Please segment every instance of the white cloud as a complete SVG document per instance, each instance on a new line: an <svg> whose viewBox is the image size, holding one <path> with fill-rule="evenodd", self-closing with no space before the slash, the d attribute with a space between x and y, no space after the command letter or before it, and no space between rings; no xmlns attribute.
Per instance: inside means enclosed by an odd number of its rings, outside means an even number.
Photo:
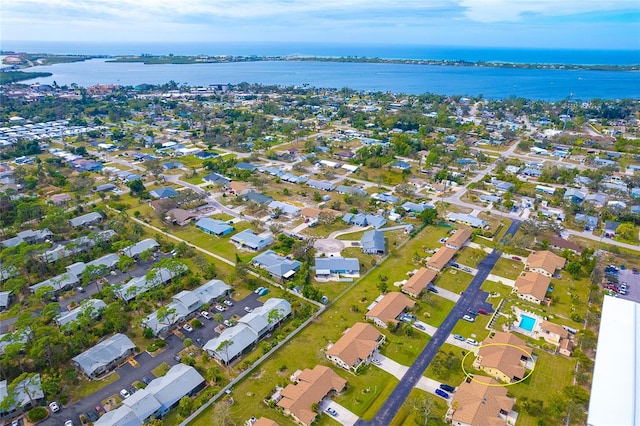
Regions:
<svg viewBox="0 0 640 426"><path fill-rule="evenodd" d="M636 10L638 6L637 0L608 1L586 0L461 0L460 5L466 8L465 16L471 20L488 23L497 22L520 21L526 15L531 14L549 17L554 16L560 16L575 15L584 13L620 10Z"/></svg>

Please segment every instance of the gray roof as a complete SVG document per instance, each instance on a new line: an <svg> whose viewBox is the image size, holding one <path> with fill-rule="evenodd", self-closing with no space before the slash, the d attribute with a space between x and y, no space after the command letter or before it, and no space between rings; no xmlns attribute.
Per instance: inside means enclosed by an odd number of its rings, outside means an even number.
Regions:
<svg viewBox="0 0 640 426"><path fill-rule="evenodd" d="M241 232L233 236L231 239L233 242L244 245L251 248L255 250L265 247L273 243L273 238L269 236L262 236L254 234L252 230L246 229Z"/></svg>
<svg viewBox="0 0 640 426"><path fill-rule="evenodd" d="M98 317L103 309L107 307L103 300L97 299L88 299L82 301L80 305L76 308L62 314L55 319L56 323L60 326L76 321L80 316L82 314L86 312L94 319Z"/></svg>
<svg viewBox="0 0 640 426"><path fill-rule="evenodd" d="M208 304L227 293L232 288L220 280L213 279L193 290L193 293L197 295L201 302L203 304L207 303Z"/></svg>
<svg viewBox="0 0 640 426"><path fill-rule="evenodd" d="M0 334L0 355L4 354L6 347L9 345L17 343L21 343L24 348L24 344L28 341L31 335L31 329L27 328L17 330L12 333ZM2 400L0 397L0 401Z"/></svg>
<svg viewBox="0 0 640 426"><path fill-rule="evenodd" d="M310 179L305 183L309 186L314 188L323 190L327 191L331 191L335 189L335 187L331 182L327 181L321 181Z"/></svg>
<svg viewBox="0 0 640 426"><path fill-rule="evenodd" d="M233 359L258 340L258 333L248 325L240 323L232 327L225 329L219 336L208 341L203 348L212 355L226 363ZM218 351L218 349L224 341L229 341L230 345L224 350Z"/></svg>
<svg viewBox="0 0 640 426"><path fill-rule="evenodd" d="M113 184L109 183L105 184L103 184L96 187L94 191L97 192L101 192L110 191L116 188L117 187Z"/></svg>
<svg viewBox="0 0 640 426"><path fill-rule="evenodd" d="M6 412L10 412L16 409L28 405L33 400L44 399L44 393L41 386L40 374L35 374L34 376L28 377L23 380L16 385L13 391L13 398L14 404L10 404L9 408ZM0 402L9 396L9 386L7 380L0 381ZM6 411L0 408L0 413L4 413Z"/></svg>
<svg viewBox="0 0 640 426"><path fill-rule="evenodd" d="M259 193L252 191L250 191L245 194L244 195L244 199L248 201L252 201L258 204L262 205L267 204L273 201L273 197L264 195L264 194Z"/></svg>
<svg viewBox="0 0 640 426"><path fill-rule="evenodd" d="M97 344L88 350L71 359L89 376L99 369L108 365L122 356L135 348L135 344L124 334L117 333L111 337Z"/></svg>
<svg viewBox="0 0 640 426"><path fill-rule="evenodd" d="M336 191L341 194L350 194L367 195L366 191L358 187L348 186L344 185L340 185L336 187Z"/></svg>
<svg viewBox="0 0 640 426"><path fill-rule="evenodd" d="M385 242L384 234L379 231L366 231L361 239L361 244L364 252L367 253L376 252L374 253L380 252L384 253L386 249Z"/></svg>
<svg viewBox="0 0 640 426"><path fill-rule="evenodd" d="M217 235L221 235L231 231L234 228L227 223L216 219L206 218L207 217L199 219L196 223L196 226L210 233Z"/></svg>
<svg viewBox="0 0 640 426"><path fill-rule="evenodd" d="M257 169L257 166L254 165L249 163L243 162L239 162L235 164L235 168L237 168L243 170L253 171Z"/></svg>
<svg viewBox="0 0 640 426"><path fill-rule="evenodd" d="M181 363L177 363L165 375L153 380L145 389L152 394L161 405L162 409L168 409L177 402L184 396L190 393L202 384L206 380L192 367Z"/></svg>
<svg viewBox="0 0 640 426"><path fill-rule="evenodd" d="M96 212L92 212L69 220L71 226L76 227L82 226L94 223L102 220L103 218L101 214Z"/></svg>
<svg viewBox="0 0 640 426"><path fill-rule="evenodd" d="M273 210L277 208L279 208L285 214L292 215L298 215L301 209L300 208L288 203L275 200L268 205L269 208Z"/></svg>
<svg viewBox="0 0 640 426"><path fill-rule="evenodd" d="M448 213L447 218L448 220L453 221L472 224L470 226L477 227L482 227L486 225L485 221L469 214Z"/></svg>
<svg viewBox="0 0 640 426"><path fill-rule="evenodd" d="M177 274L166 268L155 268L149 271L153 274L149 280L146 275L133 278L116 291L120 297L126 301L131 300L141 294L157 286L165 283L172 279ZM186 271L186 266L182 263L182 272Z"/></svg>
<svg viewBox="0 0 640 426"><path fill-rule="evenodd" d="M396 196L386 193L376 193L371 196L371 197L379 201L381 201L387 203L394 204L398 202L399 198Z"/></svg>
<svg viewBox="0 0 640 426"><path fill-rule="evenodd" d="M253 263L266 269L273 276L289 278L293 273L299 269L302 264L296 260L291 260L278 255L271 250L269 250L253 258Z"/></svg>
<svg viewBox="0 0 640 426"><path fill-rule="evenodd" d="M405 202L401 207L406 211L409 211L419 213L427 209L431 209L435 208L431 205L426 203L424 203Z"/></svg>
<svg viewBox="0 0 640 426"><path fill-rule="evenodd" d="M360 266L358 258L329 257L327 257L329 258L315 258L315 267L316 271L329 271L333 273L344 271L360 271Z"/></svg>
<svg viewBox="0 0 640 426"><path fill-rule="evenodd" d="M123 249L121 252L126 255L130 257L134 257L138 256L144 252L151 249L157 249L160 245L152 238L147 238L136 243Z"/></svg>
<svg viewBox="0 0 640 426"><path fill-rule="evenodd" d="M149 193L152 197L160 199L177 197L178 193L174 188L170 187L163 187L150 191Z"/></svg>
<svg viewBox="0 0 640 426"><path fill-rule="evenodd" d="M38 289L49 286L53 288L53 291L59 291L65 288L70 287L80 282L79 277L74 274L67 272L54 277L31 286L30 287L31 292L35 293Z"/></svg>
<svg viewBox="0 0 640 426"><path fill-rule="evenodd" d="M22 231L17 233L15 237L5 240L1 243L3 247L14 247L24 242L30 243L43 241L54 234L48 229L43 230L28 230Z"/></svg>
<svg viewBox="0 0 640 426"><path fill-rule="evenodd" d="M0 307L5 308L9 306L9 302L10 296L12 292L10 291L1 291L0 294Z"/></svg>
<svg viewBox="0 0 640 426"><path fill-rule="evenodd" d="M69 256L75 253L86 250L94 246L98 243L109 240L117 234L112 230L108 230L79 237L73 240L70 240L66 246L60 245L43 253L41 256L46 262L55 262L55 261Z"/></svg>

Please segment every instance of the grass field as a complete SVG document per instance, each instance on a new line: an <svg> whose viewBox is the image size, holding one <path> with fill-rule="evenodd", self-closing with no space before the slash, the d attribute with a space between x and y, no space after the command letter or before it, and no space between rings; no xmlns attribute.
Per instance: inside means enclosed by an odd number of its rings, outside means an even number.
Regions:
<svg viewBox="0 0 640 426"><path fill-rule="evenodd" d="M115 372L102 379L101 380L88 380L81 375L78 376L80 381L79 384L68 387L69 395L69 404L75 401L77 401L93 394L110 384L120 379L120 376Z"/></svg>
<svg viewBox="0 0 640 426"><path fill-rule="evenodd" d="M424 426L425 424L431 426L441 426L446 425L444 418L447 411L447 403L442 399L419 389L414 388L407 399L398 412L390 424L390 426ZM424 416L420 414L416 406L419 406L414 402L426 399L432 402L432 407L426 423Z"/></svg>
<svg viewBox="0 0 640 426"><path fill-rule="evenodd" d="M482 250L469 247L466 247L459 251L456 257L456 262L462 265L468 266L476 269L481 260L487 256L486 252Z"/></svg>
<svg viewBox="0 0 640 426"><path fill-rule="evenodd" d="M493 274L504 278L511 279L515 280L520 274L524 269L524 263L516 261L507 259L501 257L497 262L491 272Z"/></svg>
<svg viewBox="0 0 640 426"><path fill-rule="evenodd" d="M453 268L448 268L439 274L434 283L435 285L443 288L458 294L462 292L468 287L474 277L469 274Z"/></svg>

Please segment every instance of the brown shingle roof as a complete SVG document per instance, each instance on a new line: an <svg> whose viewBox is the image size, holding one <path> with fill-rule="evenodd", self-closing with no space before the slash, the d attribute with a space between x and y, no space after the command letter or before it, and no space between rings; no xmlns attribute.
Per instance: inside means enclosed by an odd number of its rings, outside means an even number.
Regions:
<svg viewBox="0 0 640 426"><path fill-rule="evenodd" d="M526 369L521 363L521 357L526 354L531 359L532 349L528 348L523 340L512 334L501 332L496 332L493 338L488 338L483 341L482 345L478 351L478 356L482 358L480 362L481 366L497 369L511 378L515 377L524 378Z"/></svg>
<svg viewBox="0 0 640 426"><path fill-rule="evenodd" d="M375 317L384 322L395 321L396 317L408 307L413 307L416 303L400 292L392 292L387 294L367 313L367 317Z"/></svg>
<svg viewBox="0 0 640 426"><path fill-rule="evenodd" d="M429 260L427 263L427 266L440 270L445 267L448 262L453 258L457 251L454 249L448 247L442 246L438 250Z"/></svg>
<svg viewBox="0 0 640 426"><path fill-rule="evenodd" d="M327 355L338 357L350 366L354 366L360 360L366 359L378 345L381 334L376 328L369 324L365 323L356 323L327 351Z"/></svg>
<svg viewBox="0 0 640 426"><path fill-rule="evenodd" d="M580 253L583 248L577 244L565 239L558 237L551 237L549 243L551 246L556 247L563 249L567 249L577 252L575 253Z"/></svg>
<svg viewBox="0 0 640 426"><path fill-rule="evenodd" d="M419 270L403 285L402 290L403 292L408 293L412 295L417 295L426 288L428 284L436 278L437 274L434 270L428 269L423 267Z"/></svg>
<svg viewBox="0 0 640 426"><path fill-rule="evenodd" d="M470 383L463 381L453 396L452 405L456 407L452 417L453 421L476 426L483 426L506 425L507 423L499 417L500 410L506 411L507 413L511 411L515 402L512 398L507 397L507 389L502 386L495 386L498 382L491 378L476 375Z"/></svg>
<svg viewBox="0 0 640 426"><path fill-rule="evenodd" d="M447 238L449 239L445 243L453 246L460 247L471 237L471 232L467 229L458 229L451 237Z"/></svg>
<svg viewBox="0 0 640 426"><path fill-rule="evenodd" d="M279 426L278 423L270 419L264 417L260 417L254 424L253 422L253 426Z"/></svg>
<svg viewBox="0 0 640 426"><path fill-rule="evenodd" d="M543 320L541 324L541 329L558 335L562 338L568 338L569 334L570 333L561 326L560 325Z"/></svg>
<svg viewBox="0 0 640 426"><path fill-rule="evenodd" d="M537 272L527 272L517 278L515 282L515 287L518 294L531 294L539 300L543 301L551 281L550 278Z"/></svg>
<svg viewBox="0 0 640 426"><path fill-rule="evenodd" d="M538 268L543 269L550 274L554 274L556 269L564 267L566 261L567 260L563 258L551 252L547 250L535 252L529 255L527 259L527 268Z"/></svg>
<svg viewBox="0 0 640 426"><path fill-rule="evenodd" d="M344 388L346 381L328 367L319 365L311 369L306 369L301 372L298 377L299 382L295 385L291 384L281 391L282 398L277 405L290 411L295 417L306 425L310 425L318 414L311 408L314 403L319 403L331 390L338 391Z"/></svg>
<svg viewBox="0 0 640 426"><path fill-rule="evenodd" d="M249 186L240 182L232 181L226 185L226 186L234 191L234 192L239 193L249 189Z"/></svg>

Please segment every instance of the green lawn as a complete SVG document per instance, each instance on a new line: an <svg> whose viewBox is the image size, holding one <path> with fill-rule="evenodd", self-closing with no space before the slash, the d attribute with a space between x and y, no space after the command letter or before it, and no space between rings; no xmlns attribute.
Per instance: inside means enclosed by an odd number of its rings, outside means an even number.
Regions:
<svg viewBox="0 0 640 426"><path fill-rule="evenodd" d="M87 380L84 376L78 375L80 382L79 384L68 387L69 395L69 404L82 399L97 392L108 385L115 382L121 378L116 372L114 372L101 380Z"/></svg>
<svg viewBox="0 0 640 426"><path fill-rule="evenodd" d="M504 258L501 257L496 263L494 267L491 272L493 274L504 278L511 279L515 280L520 274L524 269L524 263Z"/></svg>
<svg viewBox="0 0 640 426"><path fill-rule="evenodd" d="M318 364L330 365L324 356L323 350L330 341L335 342L346 328L363 319L367 307L380 293L377 287L380 275L388 276L389 282L394 282L405 277L406 271L410 268L416 268L419 264L411 265L411 254L420 251L426 236L442 229L429 226L418 235L392 254L377 269L360 280L352 290L330 307L318 318L290 342L278 351L257 369L251 376L234 387L234 395L242 395L231 408L231 415L238 424L253 416L265 416L283 425L294 423L262 403L263 398L271 394L275 385L286 386L289 382L288 377L298 369L311 368ZM371 419L375 413L390 393L396 381L390 376L370 368L361 375L355 376L334 366L334 370L348 381L352 393L338 399L342 403L349 406L357 415ZM423 333L414 332L411 338L401 334L394 334L384 331L389 340L381 350L397 361L407 365L411 364L428 343L429 337ZM453 305L450 301L442 300L440 314L432 316L431 320L438 325L443 317ZM198 425L209 425L212 421L213 406L204 412L193 424ZM369 393L363 393L368 387Z"/></svg>
<svg viewBox="0 0 640 426"><path fill-rule="evenodd" d="M160 377L163 376L169 371L170 367L168 364L163 362L163 363L158 366L152 370L152 372L156 377Z"/></svg>
<svg viewBox="0 0 640 426"><path fill-rule="evenodd" d="M427 424L430 426L442 426L446 425L444 418L448 408L446 402L441 398L437 397L422 390L414 388L390 424L390 426L419 426L424 425L424 417L420 415L413 402L427 399L432 402L432 409Z"/></svg>
<svg viewBox="0 0 640 426"><path fill-rule="evenodd" d="M434 283L435 285L443 288L458 294L462 292L468 287L474 277L469 274L453 268L448 268L439 274Z"/></svg>
<svg viewBox="0 0 640 426"><path fill-rule="evenodd" d="M424 373L424 376L454 386L458 386L465 378L465 374L462 368L461 362L467 351L464 350L456 346L448 344L444 344L440 349L437 356L445 358L447 354L453 354L457 362L454 368L449 369L447 368L434 368L434 363L432 362Z"/></svg>
<svg viewBox="0 0 640 426"><path fill-rule="evenodd" d="M440 325L446 318L455 305L455 303L449 300L433 294L431 294L428 303L423 301L418 302L416 310L416 315L421 321L438 328Z"/></svg>
<svg viewBox="0 0 640 426"><path fill-rule="evenodd" d="M476 269L481 260L487 256L486 252L482 250L469 247L466 247L460 250L456 256L456 262L462 265L468 266Z"/></svg>
<svg viewBox="0 0 640 426"><path fill-rule="evenodd" d="M459 334L467 338L472 338L479 342L483 340L488 336L489 332L486 328L487 325L491 316L489 315L478 315L474 323L461 319L460 319L454 327L452 333L455 334Z"/></svg>

